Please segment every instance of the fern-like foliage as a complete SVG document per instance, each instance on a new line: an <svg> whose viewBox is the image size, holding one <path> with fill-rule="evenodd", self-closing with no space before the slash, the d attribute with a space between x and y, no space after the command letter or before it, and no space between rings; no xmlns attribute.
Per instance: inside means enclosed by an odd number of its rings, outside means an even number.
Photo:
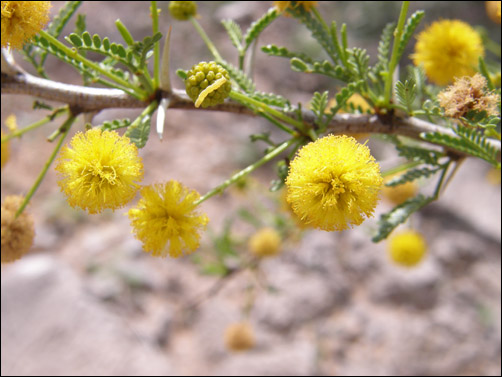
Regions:
<svg viewBox="0 0 502 377"><path fill-rule="evenodd" d="M377 53L377 57L378 61L377 65L378 67L378 71L387 71L390 58L390 52L393 34L396 24L394 23L390 23L385 26L382 32L378 46Z"/></svg>
<svg viewBox="0 0 502 377"><path fill-rule="evenodd" d="M411 114L413 110L413 104L417 96L417 87L415 81L411 79L404 82L399 81L396 83L395 88L396 97L399 103L407 110L408 114Z"/></svg>
<svg viewBox="0 0 502 377"><path fill-rule="evenodd" d="M314 73L323 75L328 76L341 81L345 82L349 82L352 75L345 68L340 65L335 66L327 60L321 62L319 61L314 61L312 64L308 63L301 59L296 57L291 59L291 69L298 72L310 73Z"/></svg>
<svg viewBox="0 0 502 377"><path fill-rule="evenodd" d="M287 108L291 107L289 100L279 95L271 93L266 93L257 91L257 92L252 93L250 97L266 104L282 108Z"/></svg>
<svg viewBox="0 0 502 377"><path fill-rule="evenodd" d="M227 32L232 43L239 51L243 51L243 47L241 43L242 39L242 32L240 26L232 20L224 20L223 19L222 24Z"/></svg>
<svg viewBox="0 0 502 377"><path fill-rule="evenodd" d="M122 128L125 128L131 125L131 123L129 119L125 118L123 119L117 119L110 121L105 121L100 127L103 131L108 130L108 131L115 130Z"/></svg>
<svg viewBox="0 0 502 377"><path fill-rule="evenodd" d="M458 125L454 130L458 137L453 136L437 132L431 133L426 133L419 135L425 140L434 143L443 145L466 153L484 160L496 167L500 168L501 164L497 160L498 150L489 143L488 139L480 131Z"/></svg>
<svg viewBox="0 0 502 377"><path fill-rule="evenodd" d="M293 8L289 7L287 10L292 16L298 19L301 23L305 25L312 35L323 48L333 61L333 63L337 63L338 60L332 39L330 33L326 31L322 23L314 17L301 6Z"/></svg>
<svg viewBox="0 0 502 377"><path fill-rule="evenodd" d="M404 157L410 161L421 162L425 164L436 165L438 164L438 158L445 156L442 152L429 149L422 148L415 146L411 146L405 145L398 141L396 145L396 148L400 156Z"/></svg>
<svg viewBox="0 0 502 377"><path fill-rule="evenodd" d="M325 125L329 123L333 117L339 110L344 108L347 102L354 93L359 92L364 85L364 81L359 81L357 82L349 83L346 87L342 88L335 96L336 104L329 109L329 115L325 121Z"/></svg>
<svg viewBox="0 0 502 377"><path fill-rule="evenodd" d="M268 45L263 47L262 45L261 50L270 56L283 57L293 59L291 58L296 58L309 64L313 64L314 60L306 54L299 52L293 52L289 50L285 47L279 47L275 45Z"/></svg>
<svg viewBox="0 0 502 377"><path fill-rule="evenodd" d="M79 50L90 51L109 57L108 64L113 65L116 63L121 63L130 69L131 73L135 74L144 69L147 59L150 55L154 46L162 37L162 33L157 33L153 36L147 36L141 41L135 42L130 46L126 47L119 43L111 43L108 38L101 39L99 35L95 34L92 36L86 31L80 36L75 33L70 34L66 40Z"/></svg>
<svg viewBox="0 0 502 377"><path fill-rule="evenodd" d="M131 124L127 129L124 135L128 137L132 143L133 143L139 148L143 148L146 144L150 133L151 121L151 115L147 114L140 119L138 119Z"/></svg>
<svg viewBox="0 0 502 377"><path fill-rule="evenodd" d="M83 1L67 1L64 5L53 18L46 31L57 39L63 29L80 6ZM25 59L29 61L43 77L47 78L47 77L43 68L48 52L40 49L36 46L27 42L22 49L25 56ZM37 60L37 56L40 58Z"/></svg>
<svg viewBox="0 0 502 377"><path fill-rule="evenodd" d="M415 30L418 26L422 18L423 18L426 12L419 10L412 14L405 24L404 29L399 42L397 55L399 60L400 59Z"/></svg>
<svg viewBox="0 0 502 377"><path fill-rule="evenodd" d="M411 214L419 210L434 200L434 198L419 194L419 195L404 202L385 214L381 215L378 225L378 230L376 235L372 239L373 242L378 242L388 237L389 234L400 224L405 222Z"/></svg>
<svg viewBox="0 0 502 377"><path fill-rule="evenodd" d="M322 92L324 93L315 92L310 102L310 106L315 116L315 122L318 126L323 124L323 118L326 116L325 111L328 104L328 91Z"/></svg>
<svg viewBox="0 0 502 377"><path fill-rule="evenodd" d="M229 75L234 82L245 92L249 94L253 93L256 91L254 82L250 77L246 75L243 71L229 63L225 61L219 61L218 64L219 64L228 71Z"/></svg>
<svg viewBox="0 0 502 377"><path fill-rule="evenodd" d="M251 24L246 33L244 37L244 50L247 50L254 40L256 40L262 31L268 26L277 18L279 14L275 8L270 8L261 18Z"/></svg>
<svg viewBox="0 0 502 377"><path fill-rule="evenodd" d="M435 174L444 168L441 166L437 166L433 168L424 167L422 168L416 168L408 170L407 172L392 179L385 184L387 186L397 186L409 182L413 181L420 178L427 178Z"/></svg>

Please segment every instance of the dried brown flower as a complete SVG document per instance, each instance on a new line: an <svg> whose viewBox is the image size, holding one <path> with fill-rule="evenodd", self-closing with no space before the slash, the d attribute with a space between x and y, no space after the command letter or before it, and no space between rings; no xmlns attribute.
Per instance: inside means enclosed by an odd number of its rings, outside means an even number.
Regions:
<svg viewBox="0 0 502 377"><path fill-rule="evenodd" d="M486 80L481 74L477 73L471 77L464 77L456 79L455 83L439 93L438 98L440 104L445 110L445 115L455 118L459 118L464 116L470 111L486 111L487 115L498 115L498 111L497 106L500 101L500 96L486 89Z"/></svg>
<svg viewBox="0 0 502 377"><path fill-rule="evenodd" d="M16 219L15 214L23 201L23 197L19 196L7 196L1 206L1 263L9 263L19 259L28 252L32 245L35 233L32 216L23 211Z"/></svg>

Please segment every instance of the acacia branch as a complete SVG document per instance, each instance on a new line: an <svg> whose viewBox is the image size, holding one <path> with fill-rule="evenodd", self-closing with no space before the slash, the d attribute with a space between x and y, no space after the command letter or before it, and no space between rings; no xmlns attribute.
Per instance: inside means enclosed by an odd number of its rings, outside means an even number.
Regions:
<svg viewBox="0 0 502 377"><path fill-rule="evenodd" d="M1 73L1 88L2 94L15 94L30 95L48 100L65 103L79 112L94 112L110 108L144 108L148 103L132 97L118 89L95 88L61 83L37 77L19 69L15 72ZM383 117L375 115L338 114L332 119L327 128L329 132L338 134L347 133L375 133L401 135L420 140L420 133L438 132L455 137L455 133L450 129L413 117ZM258 115L250 109L234 101L229 101L222 104L208 108L195 108L193 102L184 91L174 89L172 92L162 92L162 96L168 99L168 108L204 111L217 111L242 114L253 116ZM314 114L307 110L302 110L302 121L314 128ZM488 139L489 144L500 152L501 148L500 140ZM464 155L457 151L458 155Z"/></svg>

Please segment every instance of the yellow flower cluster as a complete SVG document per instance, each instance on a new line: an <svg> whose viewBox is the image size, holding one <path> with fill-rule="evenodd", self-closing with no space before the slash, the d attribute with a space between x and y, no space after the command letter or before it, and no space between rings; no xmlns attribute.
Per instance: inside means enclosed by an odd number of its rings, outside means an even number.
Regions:
<svg viewBox="0 0 502 377"><path fill-rule="evenodd" d="M423 237L420 233L410 230L391 236L389 243L389 249L388 249L390 257L396 264L407 267L412 267L421 262L427 251L427 246Z"/></svg>
<svg viewBox="0 0 502 377"><path fill-rule="evenodd" d="M233 351L244 351L254 347L255 343L255 337L253 329L251 325L247 322L239 322L228 326L226 330L225 329L224 340L225 344L228 350Z"/></svg>
<svg viewBox="0 0 502 377"><path fill-rule="evenodd" d="M9 263L19 259L29 251L33 243L35 233L34 230L34 224L32 216L23 211L16 219L15 214L20 207L24 199L22 196L7 196L1 206L1 263Z"/></svg>
<svg viewBox="0 0 502 377"><path fill-rule="evenodd" d="M170 181L164 184L159 184L143 187L141 191L141 198L135 208L129 210L128 214L136 238L142 241L144 250L152 253L153 256L170 256L176 258L184 254L189 254L198 248L200 237L199 231L204 230L208 222L208 217L204 214L197 213L197 202L201 196L194 190L190 190L177 181Z"/></svg>
<svg viewBox="0 0 502 377"><path fill-rule="evenodd" d="M1 46L5 47L9 46L15 49L19 49L45 26L49 20L49 12L51 5L51 1L1 1Z"/></svg>
<svg viewBox="0 0 502 377"><path fill-rule="evenodd" d="M292 162L286 183L288 189L287 200L294 211L302 221L315 227L327 231L344 230L355 225L359 225L368 217L372 215L378 201L378 195L382 185L382 179L379 166L371 155L368 147L357 142L354 138L343 135L339 136L329 135L304 146Z"/></svg>
<svg viewBox="0 0 502 377"><path fill-rule="evenodd" d="M431 81L439 85L446 85L453 82L454 78L473 75L478 64L479 57L484 55L484 49L481 37L470 25L459 20L441 20L434 23L418 35L415 47L415 52L411 57L415 65L423 65L426 74Z"/></svg>
<svg viewBox="0 0 502 377"><path fill-rule="evenodd" d="M58 183L62 191L67 195L69 203L72 207L79 207L87 211L91 214L99 213L108 208L113 210L122 207L132 200L139 188L139 183L143 176L143 165L136 146L130 143L129 138L120 135L114 131L103 131L99 129L90 129L85 134L79 133L74 136L70 143L71 147L64 146L61 151L56 169L61 174L61 179Z"/></svg>
<svg viewBox="0 0 502 377"><path fill-rule="evenodd" d="M279 233L274 228L266 227L256 232L253 236L249 239L248 246L251 252L258 257L262 258L265 257L271 257L276 255L280 253L281 249L281 237Z"/></svg>
<svg viewBox="0 0 502 377"><path fill-rule="evenodd" d="M191 17L195 17L197 13L197 6L196 2L192 1L169 1L169 11L173 18L182 21L188 20Z"/></svg>

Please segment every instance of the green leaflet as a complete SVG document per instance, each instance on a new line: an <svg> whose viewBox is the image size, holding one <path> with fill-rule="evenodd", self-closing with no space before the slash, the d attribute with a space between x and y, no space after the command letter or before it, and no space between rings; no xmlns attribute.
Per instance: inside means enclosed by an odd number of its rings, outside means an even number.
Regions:
<svg viewBox="0 0 502 377"><path fill-rule="evenodd" d="M422 18L423 18L426 12L419 10L412 14L405 24L404 29L399 42L398 50L397 55L399 61L401 57L414 32L418 26Z"/></svg>
<svg viewBox="0 0 502 377"><path fill-rule="evenodd" d="M275 8L270 8L265 15L264 15L259 19L251 24L246 33L244 37L244 41L245 45L244 50L247 50L254 40L256 40L262 31L276 19L279 15Z"/></svg>
<svg viewBox="0 0 502 377"><path fill-rule="evenodd" d="M406 108L408 114L411 114L413 110L413 104L417 96L417 87L415 82L412 78L403 82L397 81L395 85L395 91L396 97L399 103Z"/></svg>
<svg viewBox="0 0 502 377"><path fill-rule="evenodd" d="M500 168L500 164L497 160L497 149L490 145L487 138L480 132L475 129L471 129L458 125L454 131L460 137L455 137L437 132L433 133L426 133L420 135L423 139L430 142L447 146L461 151L476 157L478 157L488 162L494 166Z"/></svg>
<svg viewBox="0 0 502 377"><path fill-rule="evenodd" d="M232 20L222 20L222 24L225 28L233 45L240 51L243 50L242 43L241 45L242 37L242 32L240 26Z"/></svg>
<svg viewBox="0 0 502 377"><path fill-rule="evenodd" d="M392 179L384 185L388 186L397 186L409 182L413 181L420 178L428 178L444 168L441 166L436 167L432 168L425 167L421 168L416 168L408 170L407 172L397 177Z"/></svg>
<svg viewBox="0 0 502 377"><path fill-rule="evenodd" d="M129 137L132 143L134 143L139 149L145 146L149 136L151 123L151 114L146 114L137 125L133 125L127 128L127 131L125 132L125 136Z"/></svg>
<svg viewBox="0 0 502 377"><path fill-rule="evenodd" d="M255 92L255 86L251 78L250 78L241 70L229 63L225 61L219 61L218 64L219 64L228 71L229 74L232 79L241 89L247 93L251 93Z"/></svg>
<svg viewBox="0 0 502 377"><path fill-rule="evenodd" d="M426 197L420 194L414 198L409 199L403 203L397 206L389 212L382 215L378 223L379 228L377 234L372 239L373 242L378 242L384 239L400 224L406 221L411 214L417 211L434 200L432 197Z"/></svg>

